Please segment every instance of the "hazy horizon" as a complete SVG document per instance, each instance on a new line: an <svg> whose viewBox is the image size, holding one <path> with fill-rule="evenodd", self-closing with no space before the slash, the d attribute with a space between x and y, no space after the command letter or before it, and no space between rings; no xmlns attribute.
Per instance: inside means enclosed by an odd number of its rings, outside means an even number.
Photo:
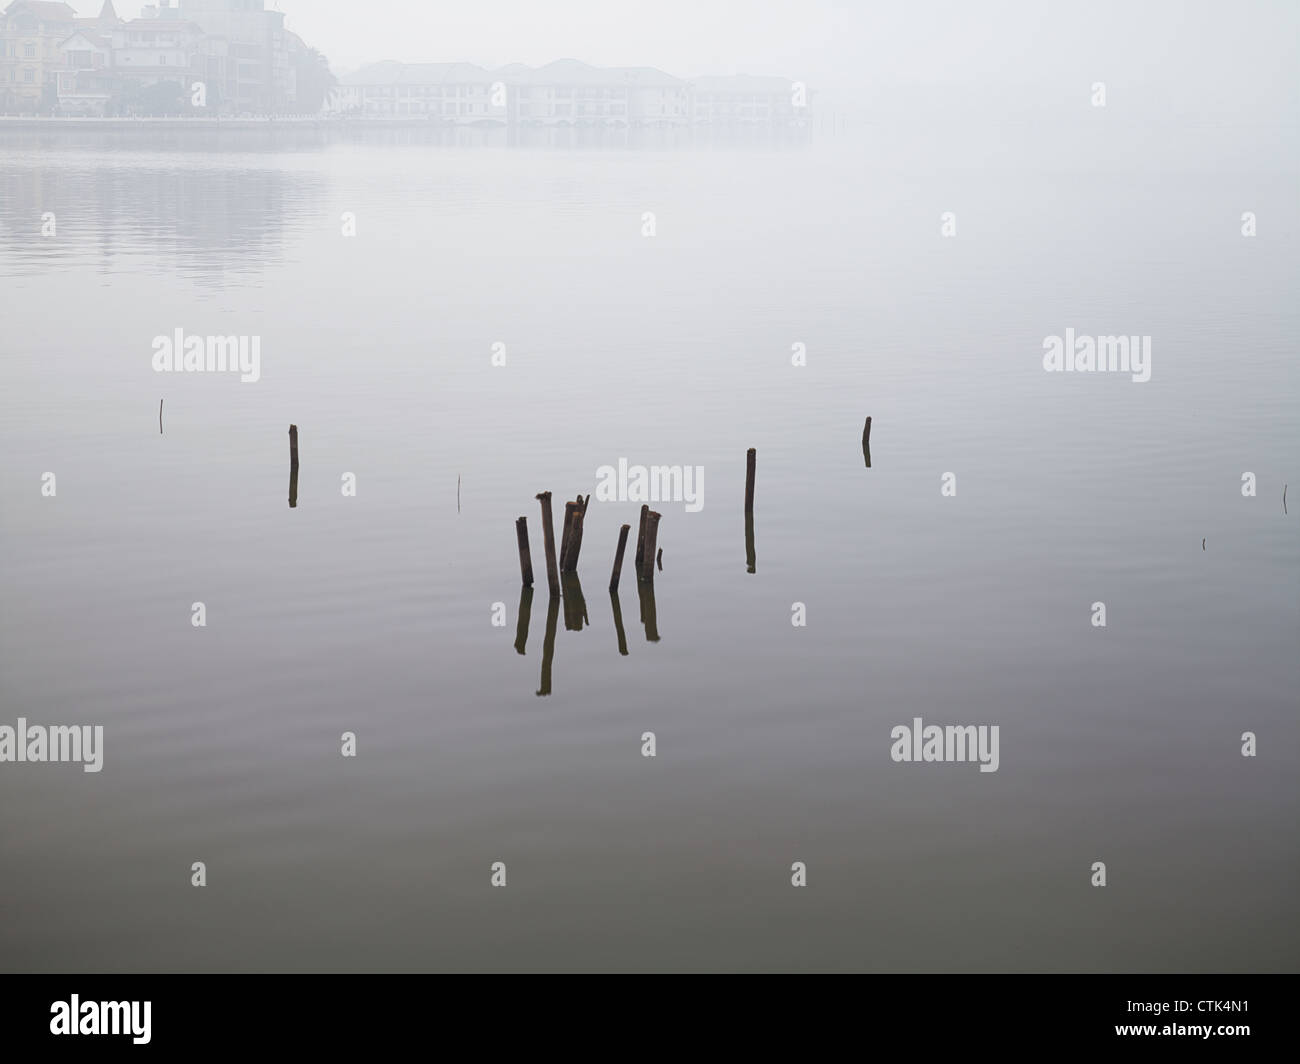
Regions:
<svg viewBox="0 0 1300 1064"><path fill-rule="evenodd" d="M1262 2L1228 5L1167 0L1139 5L1113 1L1047 8L1022 0L969 5L955 0L867 5L828 0L749 4L736 0L645 0L615 4L592 0L571 0L550 7L565 14L545 17L536 3L504 0L489 7L426 4L404 0L370 0L364 5L338 0L282 0L266 5L286 13L286 26L327 56L337 73L377 62L471 62L491 69L517 62L533 66L571 57L599 66L653 66L680 77L738 73L781 76L806 82L826 100L855 105L864 91L889 85L985 87L988 98L954 98L952 106L1035 110L1038 96L1086 99L1087 84L1107 81L1112 111L1154 117L1236 114L1262 121L1295 118L1300 5ZM144 4L136 0L114 0L121 18L137 17ZM103 0L76 0L71 4L83 18L98 14Z"/></svg>

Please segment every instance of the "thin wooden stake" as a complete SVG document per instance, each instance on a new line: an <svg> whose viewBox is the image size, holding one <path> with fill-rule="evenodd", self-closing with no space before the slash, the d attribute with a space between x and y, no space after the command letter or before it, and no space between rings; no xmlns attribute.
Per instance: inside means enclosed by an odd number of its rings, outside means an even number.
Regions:
<svg viewBox="0 0 1300 1064"><path fill-rule="evenodd" d="M556 549L553 525L552 506L552 493L547 491L535 496L540 501L543 521L544 548L546 558L549 593L553 596L560 594L560 586L556 556Z"/></svg>
<svg viewBox="0 0 1300 1064"><path fill-rule="evenodd" d="M561 572L569 571L568 559L572 535L573 517L577 504L573 502L566 502L561 537L559 564Z"/></svg>
<svg viewBox="0 0 1300 1064"><path fill-rule="evenodd" d="M625 549L631 525L623 524L620 529L619 537L609 587L611 591L616 591L619 584Z"/></svg>
<svg viewBox="0 0 1300 1064"><path fill-rule="evenodd" d="M526 520L526 517L522 516L516 520L517 537L523 587L531 588L534 582Z"/></svg>
<svg viewBox="0 0 1300 1064"><path fill-rule="evenodd" d="M639 577L643 565L646 527L650 506L643 504L640 514L640 521L637 545L634 557L634 567Z"/></svg>
<svg viewBox="0 0 1300 1064"><path fill-rule="evenodd" d="M654 567L654 559L656 547L658 525L661 515L657 512L651 510L647 516L645 549L641 572L641 580L648 582L653 581Z"/></svg>
<svg viewBox="0 0 1300 1064"><path fill-rule="evenodd" d="M747 464L745 506L745 513L749 514L753 512L756 466L756 449L750 448L747 453Z"/></svg>

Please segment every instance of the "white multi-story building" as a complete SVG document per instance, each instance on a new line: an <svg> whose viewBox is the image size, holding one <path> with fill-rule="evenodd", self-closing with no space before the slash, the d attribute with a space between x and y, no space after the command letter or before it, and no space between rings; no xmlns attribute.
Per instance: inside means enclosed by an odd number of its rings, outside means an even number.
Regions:
<svg viewBox="0 0 1300 1064"><path fill-rule="evenodd" d="M720 125L782 125L799 124L808 117L806 92L793 82L782 78L735 75L731 76L706 76L693 79L690 84L692 120L695 124Z"/></svg>
<svg viewBox="0 0 1300 1064"><path fill-rule="evenodd" d="M382 118L424 118L463 124L479 121L507 121L507 110L501 85L493 92L498 79L486 69L467 63L409 64L387 62L374 65L340 79L339 89L327 107L332 112Z"/></svg>
<svg viewBox="0 0 1300 1064"><path fill-rule="evenodd" d="M423 118L444 123L465 124L487 122L526 126L640 126L706 124L797 124L807 113L800 108L794 83L781 78L708 77L689 82L651 67L602 68L565 58L536 69L517 64L493 70L462 63L434 64L379 63L343 77L330 112L380 118Z"/></svg>

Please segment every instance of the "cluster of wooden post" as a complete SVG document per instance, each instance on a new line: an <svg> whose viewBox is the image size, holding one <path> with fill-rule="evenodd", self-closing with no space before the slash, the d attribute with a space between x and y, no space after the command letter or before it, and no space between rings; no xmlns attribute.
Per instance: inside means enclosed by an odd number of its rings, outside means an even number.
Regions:
<svg viewBox="0 0 1300 1064"><path fill-rule="evenodd" d="M558 555L554 535L551 492L543 492L536 496L541 505L548 583L551 594L560 594L562 573L576 573L584 534L585 519L591 496L578 496L574 501L566 502ZM641 581L652 581L656 560L662 570L662 550L657 551L657 534L660 515L643 504L634 566ZM526 518L522 516L515 521L523 587L531 587L534 582ZM619 584L630 526L625 524L620 529L609 589L616 592Z"/></svg>

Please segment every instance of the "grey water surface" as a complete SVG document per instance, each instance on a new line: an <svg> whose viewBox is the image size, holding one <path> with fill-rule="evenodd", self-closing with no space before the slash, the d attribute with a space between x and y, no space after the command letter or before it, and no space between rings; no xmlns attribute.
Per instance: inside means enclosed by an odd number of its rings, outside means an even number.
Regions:
<svg viewBox="0 0 1300 1064"><path fill-rule="evenodd" d="M676 970L1058 971L1294 970L1299 960L1300 449L1295 152L1220 128L1143 128L1112 126L864 126L800 140L587 138L519 144L494 134L0 133L0 721L105 726L103 771L66 764L0 764L0 969L21 971ZM627 564L619 597L625 656L607 586L619 525L637 522L638 502L596 500L597 468L630 464L703 466L703 509L660 503L663 568L646 603ZM556 624L549 694L540 696L548 608L537 492L593 494L581 555L582 628ZM1066 332L1151 336L1152 378L1043 371L1043 339ZM924 722L1000 726L1000 767L893 762L891 728ZM261 376L154 372L152 342L176 331L260 337ZM537 578L522 655L514 519L527 515ZM758 449L753 572L747 572L743 492L746 448ZM301 431L297 506L288 506L288 424ZM864 417L874 418L869 469L860 444ZM1241 236L1243 210L1258 214L1259 235Z"/></svg>

